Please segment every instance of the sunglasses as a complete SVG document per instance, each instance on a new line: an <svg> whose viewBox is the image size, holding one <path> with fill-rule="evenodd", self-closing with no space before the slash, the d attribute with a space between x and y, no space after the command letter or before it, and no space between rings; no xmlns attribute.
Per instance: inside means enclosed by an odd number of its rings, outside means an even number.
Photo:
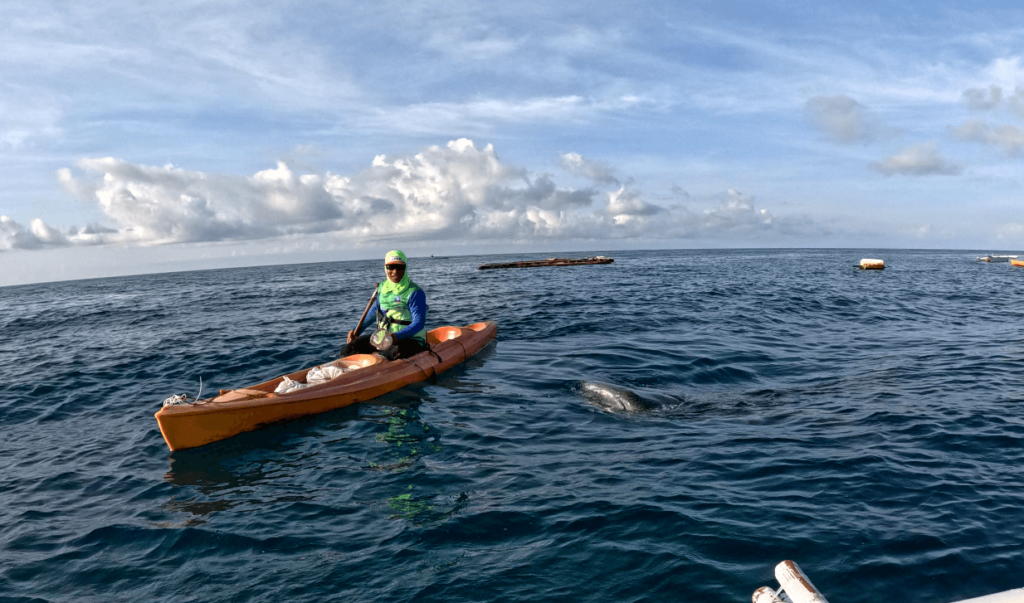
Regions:
<svg viewBox="0 0 1024 603"><path fill-rule="evenodd" d="M402 265L394 264L396 265L389 265L385 266L386 270L389 271L404 271L406 266Z"/></svg>

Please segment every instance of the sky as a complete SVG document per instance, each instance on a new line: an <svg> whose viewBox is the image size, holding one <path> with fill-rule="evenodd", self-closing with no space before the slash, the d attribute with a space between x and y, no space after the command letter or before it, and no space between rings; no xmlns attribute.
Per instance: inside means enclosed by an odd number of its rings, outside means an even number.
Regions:
<svg viewBox="0 0 1024 603"><path fill-rule="evenodd" d="M234 1L153 3L0 0L0 263L0 286L191 269L373 258L399 247L412 256L671 248L780 247L920 248L1024 251L1024 9L1010 2L603 1L401 2Z"/></svg>

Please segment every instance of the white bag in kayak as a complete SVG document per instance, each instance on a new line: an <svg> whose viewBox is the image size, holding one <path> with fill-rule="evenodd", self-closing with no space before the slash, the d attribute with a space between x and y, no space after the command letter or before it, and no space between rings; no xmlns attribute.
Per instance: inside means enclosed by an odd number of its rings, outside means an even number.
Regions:
<svg viewBox="0 0 1024 603"><path fill-rule="evenodd" d="M275 393L282 394L287 393L308 387L309 386L284 376L282 381L275 390Z"/></svg>
<svg viewBox="0 0 1024 603"><path fill-rule="evenodd" d="M344 370L336 366L330 365L326 365L313 368L307 374L306 381L308 385L314 385L326 382L344 374Z"/></svg>

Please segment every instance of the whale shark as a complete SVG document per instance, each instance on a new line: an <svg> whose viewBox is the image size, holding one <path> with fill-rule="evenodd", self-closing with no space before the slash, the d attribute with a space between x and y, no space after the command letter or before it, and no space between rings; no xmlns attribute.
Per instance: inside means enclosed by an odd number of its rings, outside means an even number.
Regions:
<svg viewBox="0 0 1024 603"><path fill-rule="evenodd" d="M642 398L628 389L602 383L582 381L580 385L580 390L585 400L592 405L607 411L615 413L627 413L648 411L655 408L654 404Z"/></svg>

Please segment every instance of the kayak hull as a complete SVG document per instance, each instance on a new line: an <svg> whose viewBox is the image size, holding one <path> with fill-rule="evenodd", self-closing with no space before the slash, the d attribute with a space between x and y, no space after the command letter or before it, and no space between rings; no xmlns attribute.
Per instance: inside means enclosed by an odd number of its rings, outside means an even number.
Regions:
<svg viewBox="0 0 1024 603"><path fill-rule="evenodd" d="M427 333L431 349L410 358L388 361L378 356L355 355L330 363L342 367L360 367L328 382L283 394L273 392L285 377L303 382L310 368L246 388L224 391L216 397L191 404L165 406L155 414L161 432L171 451L198 447L275 423L326 412L376 398L414 383L429 379L459 364L480 351L497 336L497 324L488 321L461 327L441 327Z"/></svg>

